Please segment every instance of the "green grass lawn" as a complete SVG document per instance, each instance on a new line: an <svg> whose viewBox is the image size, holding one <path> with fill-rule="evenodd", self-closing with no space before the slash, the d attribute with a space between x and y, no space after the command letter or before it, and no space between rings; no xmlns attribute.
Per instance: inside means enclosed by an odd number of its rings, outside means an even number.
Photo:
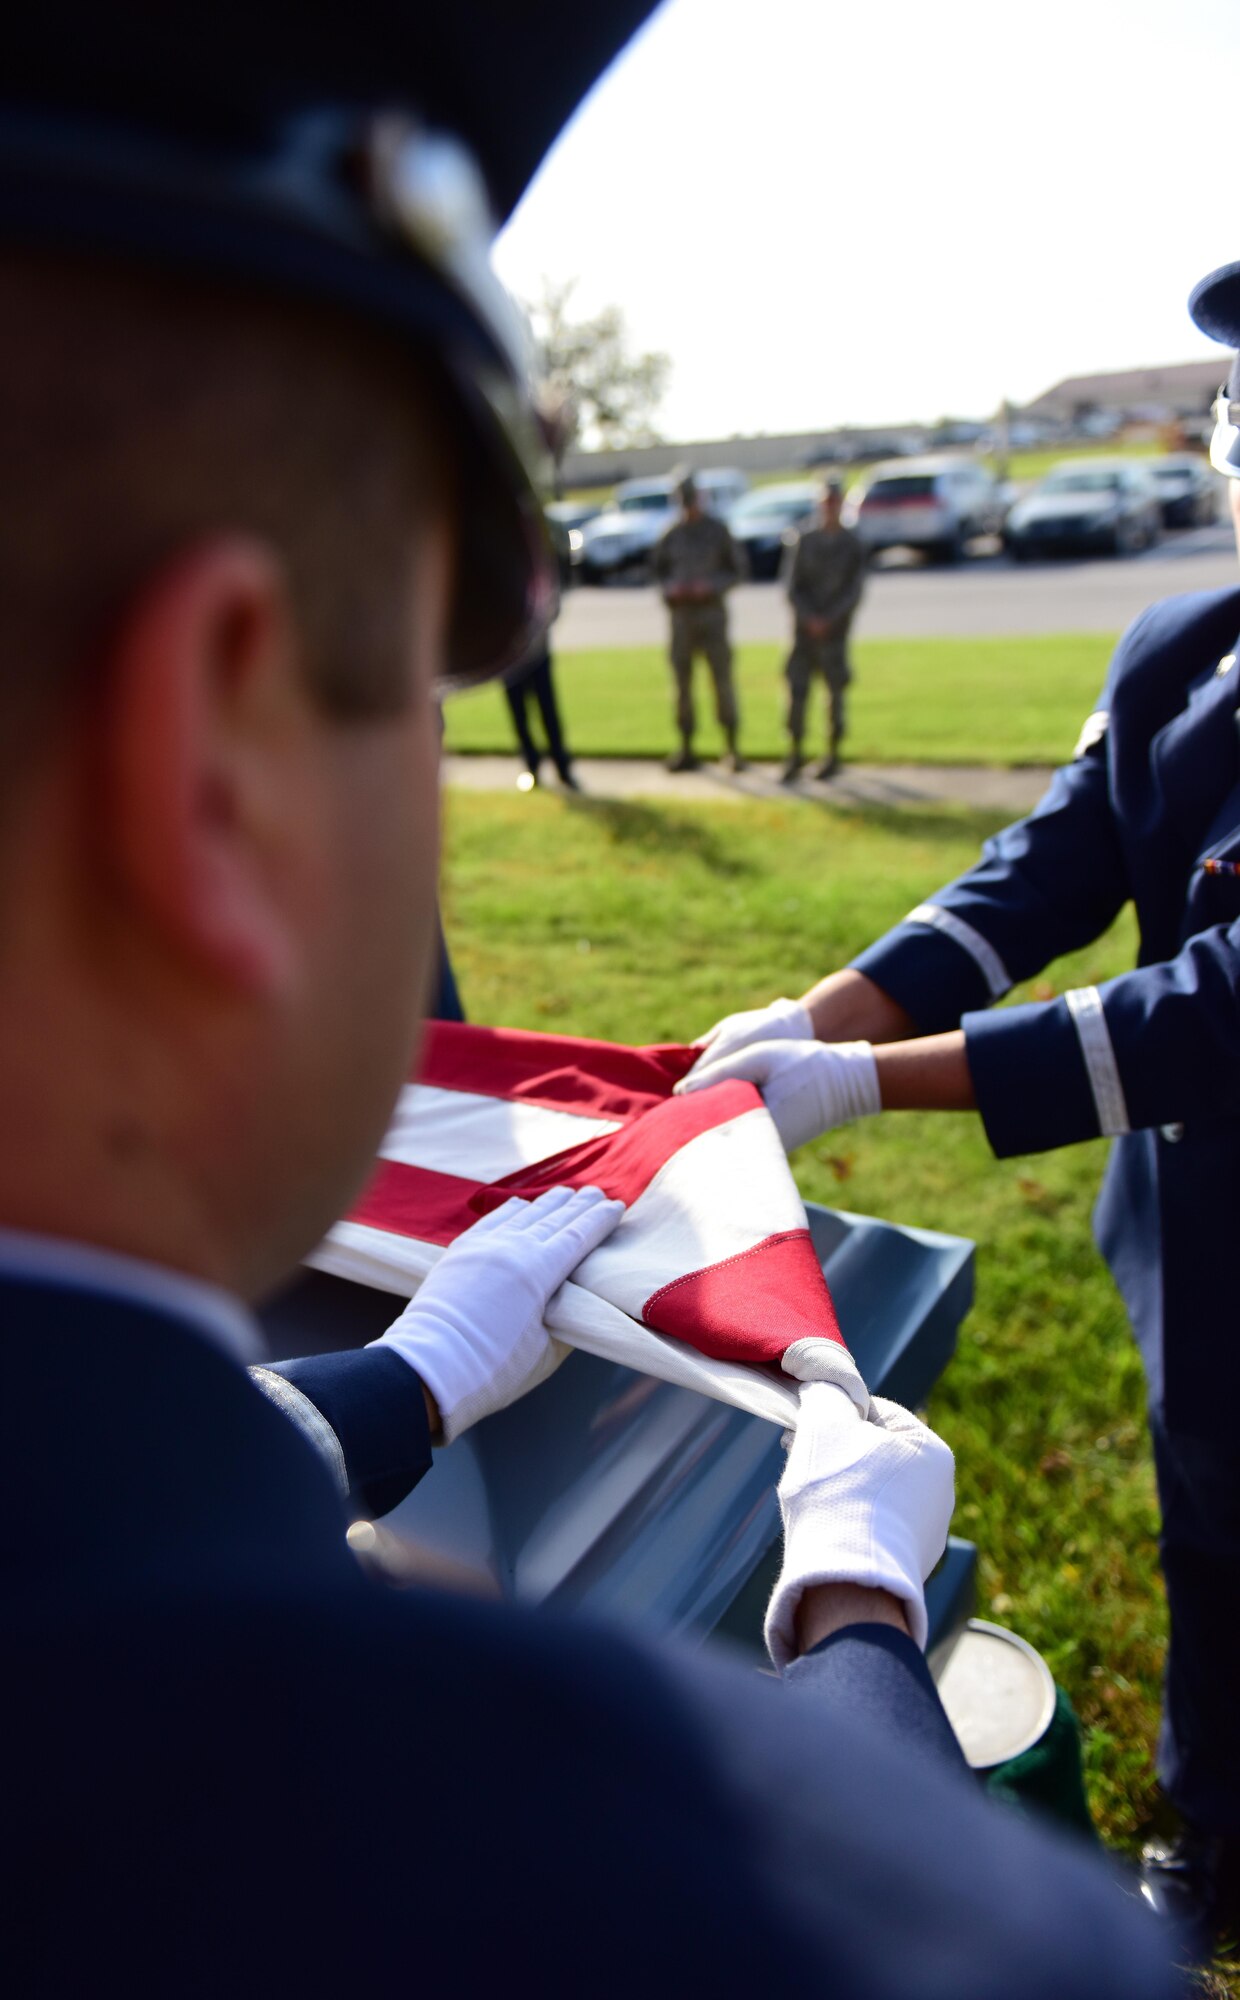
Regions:
<svg viewBox="0 0 1240 2000"><path fill-rule="evenodd" d="M1026 484L1041 479L1052 467L1070 459L1089 458L1150 458L1163 455L1165 447L1156 440L1128 443L1099 443L1095 445L1020 451L1014 451L1009 455L1007 477L1015 483ZM991 470L998 470L994 457L984 460Z"/></svg>
<svg viewBox="0 0 1240 2000"><path fill-rule="evenodd" d="M893 1115L826 1137L795 1160L803 1194L831 1205L968 1235L978 1243L977 1302L930 1413L958 1455L957 1529L981 1546L980 1614L1013 1626L1043 1652L1083 1718L1090 1799L1105 1837L1131 1847L1151 1811L1150 1747L1154 1738L1165 1619L1155 1554L1156 1513L1138 1364L1118 1298L1090 1240L1088 1216L1106 1152L1101 1142L1031 1159L995 1162L973 1117ZM521 799L453 792L447 801L445 923L467 1007L476 1020L630 1041L688 1039L728 1009L802 991L970 862L995 819L955 808L903 812L779 803L747 809L581 800L543 794ZM1131 961L1135 936L1126 918L1099 946L1055 966L1033 990L1038 997L1114 974Z"/></svg>
<svg viewBox="0 0 1240 2000"><path fill-rule="evenodd" d="M997 764L1056 763L1066 758L1103 682L1115 638L1097 633L983 638L868 639L855 643L848 755L857 761ZM670 672L662 649L651 646L560 654L556 661L556 685L569 743L577 755L662 757L674 746ZM738 647L737 670L744 747L750 757L772 759L785 755L783 666L787 649L769 643ZM500 689L491 686L452 698L445 710L447 748L461 752L511 752L515 746L511 721ZM699 671L700 749L716 755L722 740L711 713L709 679L703 663ZM811 741L819 742L824 727L819 687L811 711Z"/></svg>

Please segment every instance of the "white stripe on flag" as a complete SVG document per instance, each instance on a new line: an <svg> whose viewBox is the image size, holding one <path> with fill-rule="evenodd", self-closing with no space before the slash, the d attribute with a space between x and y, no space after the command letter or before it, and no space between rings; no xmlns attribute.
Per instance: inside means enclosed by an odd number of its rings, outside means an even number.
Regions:
<svg viewBox="0 0 1240 2000"><path fill-rule="evenodd" d="M620 1129L618 1122L484 1095L424 1085L408 1085L403 1089L380 1150L381 1157L412 1166L492 1183L567 1149Z"/></svg>
<svg viewBox="0 0 1240 2000"><path fill-rule="evenodd" d="M441 1247L364 1224L344 1220L334 1225L325 1239L303 1261L307 1267L408 1300L415 1294L425 1276L445 1253Z"/></svg>
<svg viewBox="0 0 1240 2000"><path fill-rule="evenodd" d="M775 1235L806 1228L806 1217L772 1119L761 1105L696 1136L664 1163L629 1209L612 1236L577 1269L574 1281L639 1320L649 1298L671 1281L734 1258Z"/></svg>
<svg viewBox="0 0 1240 2000"><path fill-rule="evenodd" d="M795 1428L798 1406L797 1386L776 1381L767 1371L707 1357L638 1323L617 1307L570 1280L549 1301L545 1324L556 1338L601 1358L698 1392L788 1428ZM436 1247L345 1221L336 1225L326 1240L304 1261L312 1267L408 1300L444 1251Z"/></svg>

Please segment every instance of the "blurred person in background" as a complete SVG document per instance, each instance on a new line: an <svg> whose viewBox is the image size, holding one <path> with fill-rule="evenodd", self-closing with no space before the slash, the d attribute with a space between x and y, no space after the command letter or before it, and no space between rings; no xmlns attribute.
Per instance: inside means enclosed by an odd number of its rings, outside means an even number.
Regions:
<svg viewBox="0 0 1240 2000"><path fill-rule="evenodd" d="M802 770L807 704L815 675L823 680L827 709L826 755L812 775L828 780L838 769L840 744L846 729L846 690L852 678L848 649L849 629L864 588L867 555L857 534L842 525L843 483L833 477L824 482L816 526L799 531L786 562L786 588L794 616L794 642L785 670L789 693L787 720L790 747L783 774L784 782L794 782Z"/></svg>
<svg viewBox="0 0 1240 2000"><path fill-rule="evenodd" d="M555 694L550 649L544 645L531 662L511 670L504 676L503 687L526 767L517 780L518 789L527 793L538 786L543 753L536 744L530 724L529 705L535 703L542 719L547 751L562 786L571 791L581 790L573 771L571 757L565 742Z"/></svg>
<svg viewBox="0 0 1240 2000"><path fill-rule="evenodd" d="M704 510L693 475L685 474L676 488L682 514L662 535L653 554L654 575L671 615L669 655L675 682L675 719L681 746L667 764L672 772L688 772L699 767L694 750L695 710L693 694L694 660L699 653L705 658L712 678L717 720L727 742L726 768L736 773L745 767L739 748L739 712L733 677L733 654L729 636L726 594L744 575L743 561L726 523Z"/></svg>

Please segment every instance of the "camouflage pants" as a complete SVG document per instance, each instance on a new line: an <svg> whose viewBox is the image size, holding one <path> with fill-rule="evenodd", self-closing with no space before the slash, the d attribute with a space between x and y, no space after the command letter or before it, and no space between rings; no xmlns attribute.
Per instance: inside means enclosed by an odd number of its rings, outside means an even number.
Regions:
<svg viewBox="0 0 1240 2000"><path fill-rule="evenodd" d="M808 699L814 674L822 675L827 691L830 739L833 744L844 735L846 726L845 690L852 677L848 659L846 635L818 641L798 632L785 669L789 692L787 719L788 732L794 743L800 744L804 736Z"/></svg>
<svg viewBox="0 0 1240 2000"><path fill-rule="evenodd" d="M730 737L738 728L738 712L732 673L732 657L726 609L721 602L698 605L678 605L671 608L670 658L676 685L676 725L682 737L691 738L696 728L692 685L694 657L700 653L705 657L713 680L716 713L720 726Z"/></svg>

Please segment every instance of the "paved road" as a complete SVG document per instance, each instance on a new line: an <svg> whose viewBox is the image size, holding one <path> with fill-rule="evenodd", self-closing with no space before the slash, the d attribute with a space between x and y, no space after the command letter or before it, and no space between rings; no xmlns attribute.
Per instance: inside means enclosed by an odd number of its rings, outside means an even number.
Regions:
<svg viewBox="0 0 1240 2000"><path fill-rule="evenodd" d="M1166 595L1240 582L1231 527L1219 525L1169 534L1158 547L1134 558L1013 564L1001 553L976 556L954 569L927 567L916 558L896 559L898 566L881 566L873 571L855 630L863 637L998 635L1047 632L1119 632L1146 604ZM568 593L556 631L556 647L563 651L664 642L667 615L652 588L577 588ZM740 641L783 641L787 636L788 608L777 583L745 585L732 594L734 637Z"/></svg>
<svg viewBox="0 0 1240 2000"><path fill-rule="evenodd" d="M1010 769L970 766L899 765L881 766L847 765L827 784L804 779L793 787L780 784L778 764L754 765L739 775L728 774L721 766L705 765L694 774L671 774L660 763L639 759L580 759L574 765L583 792L598 799L675 798L739 805L754 799L799 797L820 804L832 800L906 807L950 801L1017 816L1029 810L1045 789L1050 770L1033 767ZM524 766L515 756L445 756L442 773L448 786L464 790L505 791L513 789Z"/></svg>

